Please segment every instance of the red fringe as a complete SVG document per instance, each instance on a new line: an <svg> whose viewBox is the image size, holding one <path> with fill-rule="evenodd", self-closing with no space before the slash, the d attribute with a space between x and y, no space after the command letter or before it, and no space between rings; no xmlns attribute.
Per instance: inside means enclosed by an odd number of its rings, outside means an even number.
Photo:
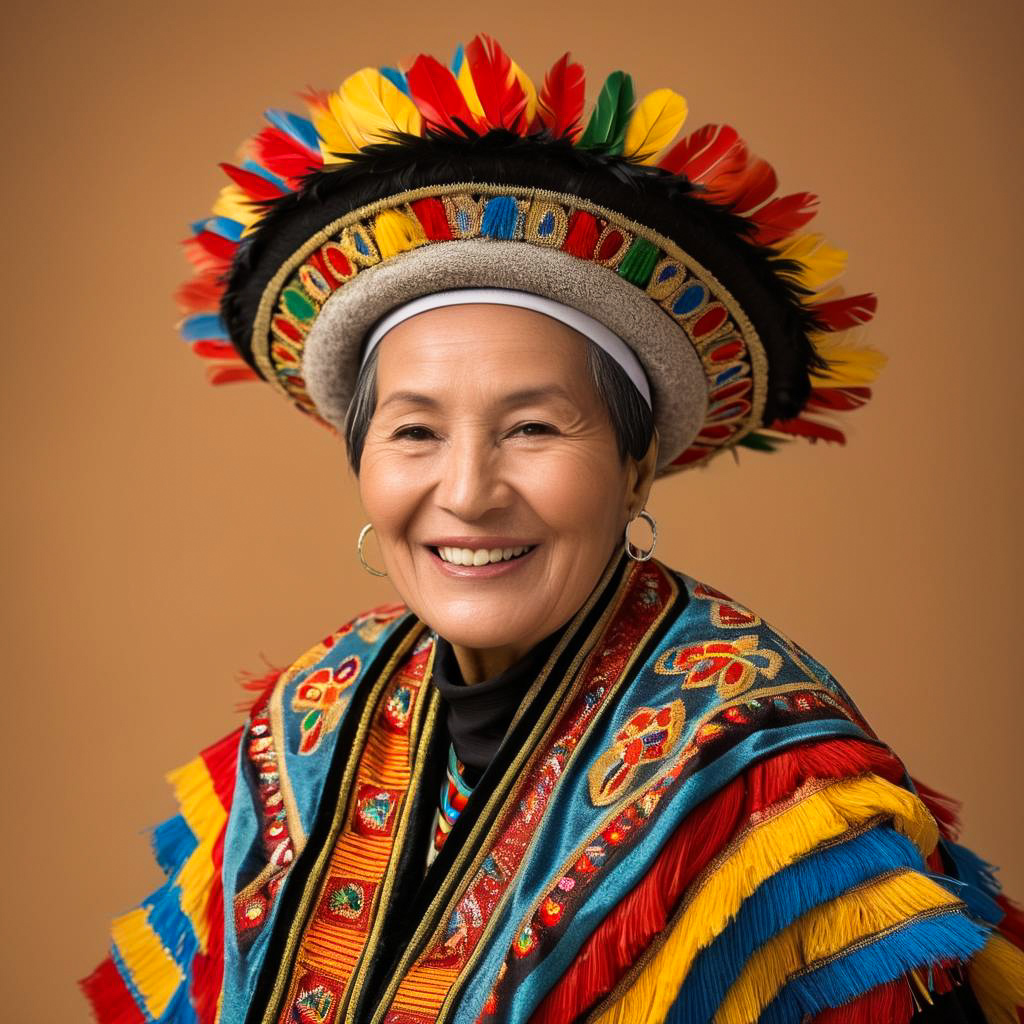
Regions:
<svg viewBox="0 0 1024 1024"><path fill-rule="evenodd" d="M907 981L902 979L875 987L850 1003L826 1010L812 1019L812 1024L884 1024L908 1024L915 1012L915 1006Z"/></svg>
<svg viewBox="0 0 1024 1024"><path fill-rule="evenodd" d="M265 674L257 676L247 672L242 673L241 685L244 690L256 696L240 702L237 709L251 716L263 710L270 697L276 683L285 669L271 666Z"/></svg>
<svg viewBox="0 0 1024 1024"><path fill-rule="evenodd" d="M608 993L666 924L687 887L754 813L786 798L811 778L832 779L873 772L895 783L903 778L904 766L888 748L856 740L845 739L801 744L757 763L697 807L669 838L648 874L607 916L585 943L576 958L530 1018L531 1024L561 1024L576 1019Z"/></svg>
<svg viewBox="0 0 1024 1024"><path fill-rule="evenodd" d="M146 1019L126 985L112 959L108 957L87 977L80 980L78 984L91 1006L94 1017L101 1024L145 1024Z"/></svg>
<svg viewBox="0 0 1024 1024"><path fill-rule="evenodd" d="M997 903L1004 912L1005 916L998 926L999 932L1007 939L1020 949L1024 951L1024 910L1008 897L999 893L995 898Z"/></svg>
<svg viewBox="0 0 1024 1024"><path fill-rule="evenodd" d="M413 211L422 226L427 237L432 240L452 240L452 232L441 200L434 198L424 198L410 204Z"/></svg>
<svg viewBox="0 0 1024 1024"><path fill-rule="evenodd" d="M915 778L910 778L920 798L937 822L942 837L955 841L958 839L961 827L959 819L959 814L962 808L961 802L928 786Z"/></svg>

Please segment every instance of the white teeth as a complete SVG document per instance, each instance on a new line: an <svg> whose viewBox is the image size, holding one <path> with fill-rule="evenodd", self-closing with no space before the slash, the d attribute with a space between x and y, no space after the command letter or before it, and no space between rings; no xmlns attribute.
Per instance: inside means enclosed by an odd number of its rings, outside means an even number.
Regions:
<svg viewBox="0 0 1024 1024"><path fill-rule="evenodd" d="M478 549L447 547L441 547L437 549L438 553L443 560L452 564L477 567L508 560L518 557L530 550L528 546L516 546L518 547L483 549Z"/></svg>

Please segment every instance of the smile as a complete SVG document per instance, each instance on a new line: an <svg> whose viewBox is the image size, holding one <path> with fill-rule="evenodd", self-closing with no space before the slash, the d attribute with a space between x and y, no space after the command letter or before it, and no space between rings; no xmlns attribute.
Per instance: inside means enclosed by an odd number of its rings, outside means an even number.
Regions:
<svg viewBox="0 0 1024 1024"><path fill-rule="evenodd" d="M443 561L450 564L464 566L480 567L491 564L512 561L522 557L533 549L536 545L498 548L476 548L443 546L430 549Z"/></svg>

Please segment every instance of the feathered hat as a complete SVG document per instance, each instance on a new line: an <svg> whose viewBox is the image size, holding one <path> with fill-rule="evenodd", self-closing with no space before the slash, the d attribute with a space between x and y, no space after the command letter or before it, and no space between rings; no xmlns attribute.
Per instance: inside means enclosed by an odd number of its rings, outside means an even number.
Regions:
<svg viewBox="0 0 1024 1024"><path fill-rule="evenodd" d="M244 145L238 163L221 165L229 178L209 217L196 223L186 246L196 274L178 293L186 313L181 331L196 353L210 360L213 383L263 378L305 412L340 431L353 390L363 342L375 323L396 306L441 290L484 287L516 289L558 301L593 317L630 346L649 380L661 444L660 473L697 465L736 444L765 451L794 436L844 442L832 415L862 406L884 357L852 343L847 331L871 319L877 305L873 294L843 295L836 283L846 255L804 228L816 213L817 197L806 192L777 196L776 173L727 125L705 125L676 141L688 112L684 98L668 88L636 101L631 76L618 70L605 79L589 117L584 117L585 71L565 53L546 74L540 91L495 40L480 34L445 65L426 54L399 68L363 68L333 91L305 94L308 116L268 109L266 127Z"/></svg>

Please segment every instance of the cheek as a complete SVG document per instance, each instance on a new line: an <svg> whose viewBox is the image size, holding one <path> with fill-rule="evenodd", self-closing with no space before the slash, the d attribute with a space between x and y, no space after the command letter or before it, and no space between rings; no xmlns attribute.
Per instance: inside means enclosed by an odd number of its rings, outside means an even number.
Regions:
<svg viewBox="0 0 1024 1024"><path fill-rule="evenodd" d="M400 541L424 494L424 474L408 461L368 451L364 455L360 468L359 485L361 500L381 543L394 544Z"/></svg>

